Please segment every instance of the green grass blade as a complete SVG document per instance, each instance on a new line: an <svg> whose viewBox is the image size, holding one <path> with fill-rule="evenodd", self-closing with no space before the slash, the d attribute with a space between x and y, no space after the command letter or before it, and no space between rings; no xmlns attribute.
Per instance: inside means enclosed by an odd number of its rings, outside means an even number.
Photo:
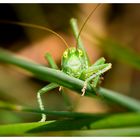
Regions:
<svg viewBox="0 0 140 140"><path fill-rule="evenodd" d="M133 127L131 126L130 128L129 126L121 128L114 128L95 130L90 130L88 127L90 123L98 121L99 118L90 118L85 119L69 119L65 120L51 121L40 123L41 122L25 123L12 124L4 125L0 125L0 134L1 136L6 135L4 136L15 135L36 135L40 134L39 135L44 133L45 135L62 136L60 135L69 136L132 136L139 136L140 134L140 127L134 125Z"/></svg>
<svg viewBox="0 0 140 140"><path fill-rule="evenodd" d="M15 56L10 53L7 52L1 49L0 50L0 61L5 63L9 63L10 64L15 65L28 71L35 75L37 77L43 80L59 84L60 85L74 90L79 92L81 95L81 89L82 89L84 85L84 81L78 79L73 77L71 77L61 71L54 69L53 69L39 65L39 64L28 61L20 57ZM90 94L91 96L95 95L95 90L89 85L88 84L87 91L87 95Z"/></svg>
<svg viewBox="0 0 140 140"><path fill-rule="evenodd" d="M106 117L98 121L94 122L90 124L90 129L97 129L112 128L116 128L127 127L140 126L140 113L123 113L121 114L117 114Z"/></svg>
<svg viewBox="0 0 140 140"><path fill-rule="evenodd" d="M4 125L0 125L0 135L20 135L26 133L26 134L35 133L46 132L51 131L55 131L72 130L78 130L88 126L90 123L99 119L101 118L87 118L85 119L70 119L54 121L43 122L41 123L42 122L25 123L12 124Z"/></svg>
<svg viewBox="0 0 140 140"><path fill-rule="evenodd" d="M10 64L15 65L28 71L35 75L37 77L43 80L56 83L63 86L76 91L80 93L81 95L81 89L82 89L84 85L84 81L78 79L73 77L71 77L64 73L58 70L53 69L45 67L40 65L23 59L6 52L7 51L0 50L0 61L6 63ZM140 112L140 102L136 100L121 94L113 91L102 88L100 88L96 91L102 96L102 95L107 99L108 99L125 107L133 111L137 111ZM92 96L96 94L95 90L88 84L86 92L85 96L86 95L88 95L92 97Z"/></svg>
<svg viewBox="0 0 140 140"><path fill-rule="evenodd" d="M64 121L51 121L43 123L38 123L40 122L35 123L31 123L15 124L4 125L0 125L0 135L3 136L41 136L140 136L140 127L128 127L122 128L108 129L92 130L73 130L75 126L76 126L76 129L82 128L85 129L83 125L79 123L80 124L75 123L76 125L74 125L71 120L66 127L66 125L63 124L69 121L66 120ZM71 128L69 125L71 122L74 126L71 125ZM76 122L75 120L74 122Z"/></svg>
<svg viewBox="0 0 140 140"><path fill-rule="evenodd" d="M47 110L42 111L39 109L35 109L19 105L9 103L2 101L0 101L0 109L2 109L12 111L29 112L34 113L38 113L42 114L43 113L47 115L48 116L54 116L66 118L73 118L77 119L76 118L80 119L83 118L81 119L86 118L99 118L97 119L105 117L110 114L101 114L85 113L76 112L60 111L47 111L49 110L45 111Z"/></svg>
<svg viewBox="0 0 140 140"><path fill-rule="evenodd" d="M22 135L28 131L35 128L45 125L51 123L49 122L42 123L36 122L32 122L34 123L26 123L12 124L4 125L0 125L0 135L3 136L8 136L12 135L12 136L16 135L20 136L18 135Z"/></svg>
<svg viewBox="0 0 140 140"><path fill-rule="evenodd" d="M83 134L88 135L92 135L90 130L87 131L86 129L96 129L110 128L121 128L119 127L127 128L140 126L140 113L135 113L113 114L115 115L107 114L96 114L82 113L70 112L66 112L58 111L60 112L54 111L43 111L44 114L45 113L48 115L52 115L64 117L70 117L70 119L54 121L50 121L43 123L23 123L3 125L0 125L0 135L36 135L36 133L41 133L47 132L47 135L50 134L50 130L53 136L57 133L57 135L61 135L61 133L53 131L63 131L64 135L68 135L66 130L69 130L70 130L70 136L71 135L79 135L81 134L79 133L83 131L71 131L72 130L74 130L85 129L84 133L81 135L84 136ZM38 113L42 113L40 110L32 109L25 107L17 105L11 104L6 103L1 101L0 104L0 108L7 109L15 111L26 111ZM117 130L117 131L113 129L113 134L111 134L111 136L118 135L125 135L127 134L124 129L124 133L121 132ZM98 135L105 135L103 134L107 132L110 135L107 130L103 129L106 131L93 131L95 136ZM137 135L137 133L130 133L130 135ZM66 134L65 134L65 130L66 131Z"/></svg>
<svg viewBox="0 0 140 140"><path fill-rule="evenodd" d="M138 112L140 112L140 101L138 101L127 96L125 96L116 92L103 88L99 88L98 91L99 95L103 96L104 98L108 100L113 101L118 104L123 106L127 106L127 108L129 108L131 110Z"/></svg>
<svg viewBox="0 0 140 140"><path fill-rule="evenodd" d="M88 136L86 137L93 136L109 136L107 137L112 136L140 136L140 127L132 127L128 128L122 128L108 129L92 130L85 130L69 131L51 132L42 134L44 133L40 133L40 135L49 136Z"/></svg>

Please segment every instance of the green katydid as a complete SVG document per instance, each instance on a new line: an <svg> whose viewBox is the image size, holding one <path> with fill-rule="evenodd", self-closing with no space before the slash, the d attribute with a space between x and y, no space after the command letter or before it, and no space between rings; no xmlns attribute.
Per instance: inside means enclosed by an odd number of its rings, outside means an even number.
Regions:
<svg viewBox="0 0 140 140"><path fill-rule="evenodd" d="M4 22L7 23L15 24L28 27L37 28L48 31L54 34L62 40L67 47L62 56L61 67L62 72L63 72L69 75L70 76L81 79L81 80L85 81L84 87L83 87L81 91L83 97L86 92L87 83L92 84L90 85L94 88L96 88L100 81L101 77L101 75L107 71L111 68L111 63L105 63L105 59L103 57L99 59L93 64L91 65L89 61L89 59L84 47L83 46L80 37L81 32L84 26L92 14L93 14L97 7L99 7L99 4L98 4L95 9L92 10L92 11L86 19L84 23L79 32L78 29L75 19L71 19L71 23L74 28L73 27L75 37L76 39L76 47L69 47L66 42L60 35L48 28L37 25L30 24L26 23L12 22ZM63 90L60 85L59 85L55 83L51 83L40 89L37 93L37 99L39 106L39 107L42 111L45 109L41 98L41 95L55 88L60 87L59 89L62 91ZM52 69L59 69L52 57L49 53L46 53L45 57ZM44 122L46 119L46 114L42 114L42 117L41 122Z"/></svg>

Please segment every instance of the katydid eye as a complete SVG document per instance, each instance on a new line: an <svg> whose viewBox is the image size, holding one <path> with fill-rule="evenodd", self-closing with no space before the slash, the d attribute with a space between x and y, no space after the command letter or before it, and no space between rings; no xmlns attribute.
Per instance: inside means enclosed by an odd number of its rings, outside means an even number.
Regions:
<svg viewBox="0 0 140 140"><path fill-rule="evenodd" d="M66 53L65 51L63 55L65 59L66 57L67 59L68 54L67 50Z"/></svg>
<svg viewBox="0 0 140 140"><path fill-rule="evenodd" d="M84 53L80 50L78 50L79 54L79 56L82 56L83 54Z"/></svg>

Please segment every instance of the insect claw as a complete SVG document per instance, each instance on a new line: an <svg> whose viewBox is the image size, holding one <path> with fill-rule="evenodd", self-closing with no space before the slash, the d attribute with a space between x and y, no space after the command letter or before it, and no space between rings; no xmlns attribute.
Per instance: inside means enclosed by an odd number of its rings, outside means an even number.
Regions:
<svg viewBox="0 0 140 140"><path fill-rule="evenodd" d="M59 87L59 93L62 89L62 86Z"/></svg>
<svg viewBox="0 0 140 140"><path fill-rule="evenodd" d="M42 119L38 122L45 122L46 120L46 115L44 114L42 114Z"/></svg>
<svg viewBox="0 0 140 140"><path fill-rule="evenodd" d="M82 91L82 95L80 96L84 96L86 91L87 86L87 82L85 82L83 87L81 91Z"/></svg>
<svg viewBox="0 0 140 140"><path fill-rule="evenodd" d="M104 77L100 77L101 80L104 80Z"/></svg>

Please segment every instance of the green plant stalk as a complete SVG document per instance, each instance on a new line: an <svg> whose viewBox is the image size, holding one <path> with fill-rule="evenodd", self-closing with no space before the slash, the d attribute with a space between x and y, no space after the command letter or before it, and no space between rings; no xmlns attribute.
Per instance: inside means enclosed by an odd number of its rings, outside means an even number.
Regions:
<svg viewBox="0 0 140 140"><path fill-rule="evenodd" d="M71 77L64 73L58 70L53 69L45 67L35 63L25 60L24 59L11 54L1 49L0 50L0 61L6 63L14 65L24 69L30 72L40 79L51 82L57 83L62 86L66 87L79 92L81 95L81 89L82 89L84 85L84 81L82 81L73 77ZM108 99L133 111L135 111L140 112L140 102L124 95L119 94L119 93L109 90L100 87L96 92ZM87 91L85 95L91 96L91 97L95 95L96 94L94 89L89 85L88 84L86 92Z"/></svg>
<svg viewBox="0 0 140 140"><path fill-rule="evenodd" d="M140 101L136 100L132 98L119 93L114 91L103 88L100 87L97 91L99 94L100 95L104 97L106 99L114 102L119 104L119 105L127 107L129 110L134 110L132 111L140 112Z"/></svg>
<svg viewBox="0 0 140 140"><path fill-rule="evenodd" d="M3 136L24 136L45 136L140 136L140 127L137 126L120 128L110 128L106 129L90 130L78 130L78 129L74 130L75 127L79 127L80 128L82 125L78 123L77 119L75 123L76 124L78 125L74 126L72 120L62 120L61 122L59 121L50 121L41 123L37 122L29 123L8 124L9 125L0 125L0 135ZM85 121L81 122L84 123L88 123ZM67 122L69 127L65 126L67 125ZM71 125L72 123L72 127Z"/></svg>
<svg viewBox="0 0 140 140"><path fill-rule="evenodd" d="M59 70L54 69L42 66L42 65L29 61L26 60L20 57L15 56L10 53L7 52L1 49L0 50L0 61L5 63L9 63L10 64L15 65L26 70L30 72L35 76L42 80L51 82L56 83L62 86L66 87L70 89L72 89L80 93L81 93L81 89L82 89L84 85L84 81L78 79L73 77L71 77L68 75ZM96 93L94 89L89 85L88 84L86 95L88 95L92 96L96 95Z"/></svg>

